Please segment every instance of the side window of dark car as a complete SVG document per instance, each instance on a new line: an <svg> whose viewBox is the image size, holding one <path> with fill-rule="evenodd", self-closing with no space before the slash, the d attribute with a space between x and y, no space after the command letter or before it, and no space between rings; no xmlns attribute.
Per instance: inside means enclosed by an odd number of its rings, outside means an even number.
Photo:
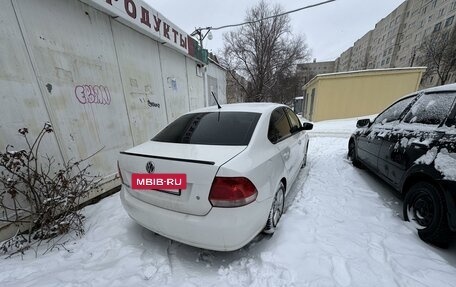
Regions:
<svg viewBox="0 0 456 287"><path fill-rule="evenodd" d="M291 128L295 127L300 128L302 126L300 121L296 115L291 109L287 108L285 108L287 114L290 121Z"/></svg>
<svg viewBox="0 0 456 287"><path fill-rule="evenodd" d="M413 105L404 118L404 123L417 123L429 125L439 125L447 117L451 110L453 106L456 97L456 93L433 93L422 95Z"/></svg>
<svg viewBox="0 0 456 287"><path fill-rule="evenodd" d="M268 134L268 139L273 143L275 143L290 135L290 127L289 122L283 108L277 108L272 112L269 125Z"/></svg>
<svg viewBox="0 0 456 287"><path fill-rule="evenodd" d="M415 96L413 96L401 100L397 102L391 106L383 112L376 118L374 122L375 124L380 123L384 124L387 123L392 122L399 119L401 115L404 111L415 98Z"/></svg>

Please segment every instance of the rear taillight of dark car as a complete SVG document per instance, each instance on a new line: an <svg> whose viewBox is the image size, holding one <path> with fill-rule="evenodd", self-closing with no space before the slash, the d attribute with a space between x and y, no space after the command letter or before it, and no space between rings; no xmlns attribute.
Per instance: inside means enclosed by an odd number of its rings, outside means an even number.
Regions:
<svg viewBox="0 0 456 287"><path fill-rule="evenodd" d="M215 177L210 190L209 199L213 207L238 207L246 205L252 202L256 199L258 192L256 188L252 182L248 179L244 177Z"/></svg>

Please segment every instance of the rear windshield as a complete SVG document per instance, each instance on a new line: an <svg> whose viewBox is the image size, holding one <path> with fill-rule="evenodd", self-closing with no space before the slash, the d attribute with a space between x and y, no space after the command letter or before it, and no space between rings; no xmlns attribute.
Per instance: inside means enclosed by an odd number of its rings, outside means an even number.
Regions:
<svg viewBox="0 0 456 287"><path fill-rule="evenodd" d="M259 118L261 114L249 112L207 112L205 113L195 113L187 114L177 119L170 124L152 139L154 141L176 143L213 145L248 145Z"/></svg>

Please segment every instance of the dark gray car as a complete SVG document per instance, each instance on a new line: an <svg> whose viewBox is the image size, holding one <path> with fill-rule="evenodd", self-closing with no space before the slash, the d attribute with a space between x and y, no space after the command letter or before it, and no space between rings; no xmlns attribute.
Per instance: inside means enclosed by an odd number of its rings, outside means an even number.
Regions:
<svg viewBox="0 0 456 287"><path fill-rule="evenodd" d="M368 168L401 193L404 199L403 210L404 219L413 222L422 240L441 246L447 245L452 232L456 231L456 130L455 123L456 105L456 84L453 84L424 90L402 98L394 103L375 118L372 123L368 118L357 121L358 128L349 140L348 155L355 166Z"/></svg>

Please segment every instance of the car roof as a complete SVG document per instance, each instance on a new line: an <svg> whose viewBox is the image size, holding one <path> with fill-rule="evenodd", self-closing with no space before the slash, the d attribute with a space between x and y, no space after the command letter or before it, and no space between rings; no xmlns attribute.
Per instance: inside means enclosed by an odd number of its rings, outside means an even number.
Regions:
<svg viewBox="0 0 456 287"><path fill-rule="evenodd" d="M396 102L400 100L404 99L408 97L414 96L421 93L432 93L450 91L456 91L456 83L452 83L454 84L450 84L433 87L424 89L411 93L408 94L398 99Z"/></svg>
<svg viewBox="0 0 456 287"><path fill-rule="evenodd" d="M190 112L190 113L205 112L236 112L234 111L241 112L250 112L265 113L273 110L278 107L287 107L286 105L275 103L238 103L234 104L228 104L222 105L220 110L216 105L198 109Z"/></svg>
<svg viewBox="0 0 456 287"><path fill-rule="evenodd" d="M452 83L454 84L450 84L439 86L434 87L422 90L422 92L428 93L430 92L434 92L451 91L456 91L456 83Z"/></svg>

